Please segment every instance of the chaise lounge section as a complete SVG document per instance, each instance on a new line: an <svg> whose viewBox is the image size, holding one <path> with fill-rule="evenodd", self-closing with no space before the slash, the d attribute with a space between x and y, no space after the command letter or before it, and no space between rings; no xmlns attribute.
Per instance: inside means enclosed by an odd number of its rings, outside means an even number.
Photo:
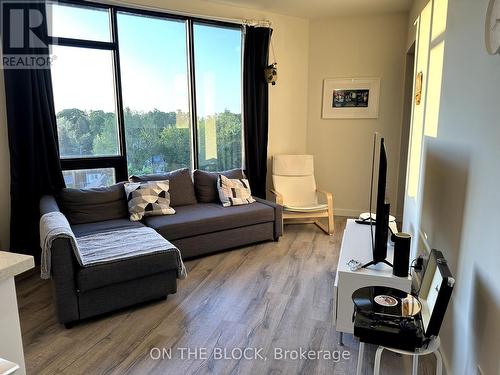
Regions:
<svg viewBox="0 0 500 375"><path fill-rule="evenodd" d="M122 183L103 188L89 189L63 189L57 196L43 196L40 202L41 215L56 211L62 212L66 217L76 238L112 230L124 230L145 226L151 227L178 248L185 259L268 240L278 240L282 233L281 206L255 197L256 202L247 205L227 207L215 202L198 202L189 170L182 170L152 178L170 179L171 202L176 211L174 215L145 217L142 222L131 222L128 217L127 201ZM78 262L73 252L69 239L56 239L51 247L51 266L56 309L59 321L69 327L77 321L129 306L157 299L163 299L177 290L177 260L174 253L159 253L135 257L113 262L83 267Z"/></svg>
<svg viewBox="0 0 500 375"><path fill-rule="evenodd" d="M51 264L55 306L59 322L65 324L68 328L80 320L129 306L153 300L166 298L168 294L176 293L177 287L177 260L174 253L160 253L132 258L114 262L85 267L81 267L75 256L69 239L59 238L53 242L51 250ZM145 224L130 221L125 218L75 224L71 226L76 237L103 232L105 231L140 227ZM59 206L54 196L43 196L40 203L41 214L60 211ZM103 216L108 211L97 208ZM90 200L89 205L96 204Z"/></svg>

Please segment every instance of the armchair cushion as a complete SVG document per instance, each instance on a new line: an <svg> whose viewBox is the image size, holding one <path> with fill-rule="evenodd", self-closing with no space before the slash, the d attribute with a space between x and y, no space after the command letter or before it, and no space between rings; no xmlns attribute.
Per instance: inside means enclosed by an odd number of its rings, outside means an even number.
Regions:
<svg viewBox="0 0 500 375"><path fill-rule="evenodd" d="M315 212L328 210L328 205L326 204L316 204L314 205L294 206L287 205L283 206L285 211L298 212Z"/></svg>
<svg viewBox="0 0 500 375"><path fill-rule="evenodd" d="M316 184L315 183L314 176L292 176L294 177L273 175L273 183L275 190L279 192L283 197L283 205L288 206L304 206L317 204Z"/></svg>
<svg viewBox="0 0 500 375"><path fill-rule="evenodd" d="M313 155L275 155L273 158L273 181L274 189L282 195L283 199L283 205L286 207L308 207L318 205L316 190L316 184L314 174L313 159Z"/></svg>
<svg viewBox="0 0 500 375"><path fill-rule="evenodd" d="M275 155L273 158L273 175L288 176L314 176L314 160L312 155Z"/></svg>

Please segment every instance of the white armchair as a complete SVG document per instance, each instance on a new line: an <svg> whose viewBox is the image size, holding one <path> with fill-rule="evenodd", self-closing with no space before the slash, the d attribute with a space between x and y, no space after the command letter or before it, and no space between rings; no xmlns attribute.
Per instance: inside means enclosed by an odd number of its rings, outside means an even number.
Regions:
<svg viewBox="0 0 500 375"><path fill-rule="evenodd" d="M272 177L273 181L273 188L270 192L275 195L277 203L283 206L283 221L290 223L314 223L327 234L333 235L334 231L333 197L331 193L317 189L314 174L314 160L312 155L275 155L273 158ZM326 225L319 220L326 217L328 225ZM324 196L324 203L320 203L318 196Z"/></svg>

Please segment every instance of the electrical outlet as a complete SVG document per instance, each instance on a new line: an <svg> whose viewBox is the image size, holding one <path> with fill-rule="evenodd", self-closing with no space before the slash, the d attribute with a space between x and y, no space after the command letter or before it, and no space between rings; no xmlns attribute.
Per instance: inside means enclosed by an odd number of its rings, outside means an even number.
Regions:
<svg viewBox="0 0 500 375"><path fill-rule="evenodd" d="M415 269L417 271L421 271L423 267L424 259L422 255L419 255L415 260L414 270Z"/></svg>
<svg viewBox="0 0 500 375"><path fill-rule="evenodd" d="M484 375L483 371L482 370L480 365L478 363L477 366L477 375Z"/></svg>

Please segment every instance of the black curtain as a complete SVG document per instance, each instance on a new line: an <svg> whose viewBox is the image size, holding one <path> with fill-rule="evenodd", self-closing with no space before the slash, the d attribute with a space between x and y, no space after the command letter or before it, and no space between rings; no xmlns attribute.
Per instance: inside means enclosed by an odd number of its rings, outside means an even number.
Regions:
<svg viewBox="0 0 500 375"><path fill-rule="evenodd" d="M245 34L243 71L243 101L246 174L248 178L253 195L262 198L266 198L267 153L268 139L268 85L264 77L264 69L268 64L269 45L272 29L268 28L247 26Z"/></svg>
<svg viewBox="0 0 500 375"><path fill-rule="evenodd" d="M42 195L52 193L64 187L64 183L59 156L56 121L49 65L39 58L33 67L12 66L4 70L9 145L10 149L11 199L10 246L12 251L33 255L38 260L40 254L39 247L39 200ZM4 55L9 54L23 58L35 55L48 59L46 13L43 3L24 3L24 12L40 12L44 23L34 31L44 44L31 45L27 42L22 48L10 48L8 36L12 32L23 32L4 22L2 46Z"/></svg>

